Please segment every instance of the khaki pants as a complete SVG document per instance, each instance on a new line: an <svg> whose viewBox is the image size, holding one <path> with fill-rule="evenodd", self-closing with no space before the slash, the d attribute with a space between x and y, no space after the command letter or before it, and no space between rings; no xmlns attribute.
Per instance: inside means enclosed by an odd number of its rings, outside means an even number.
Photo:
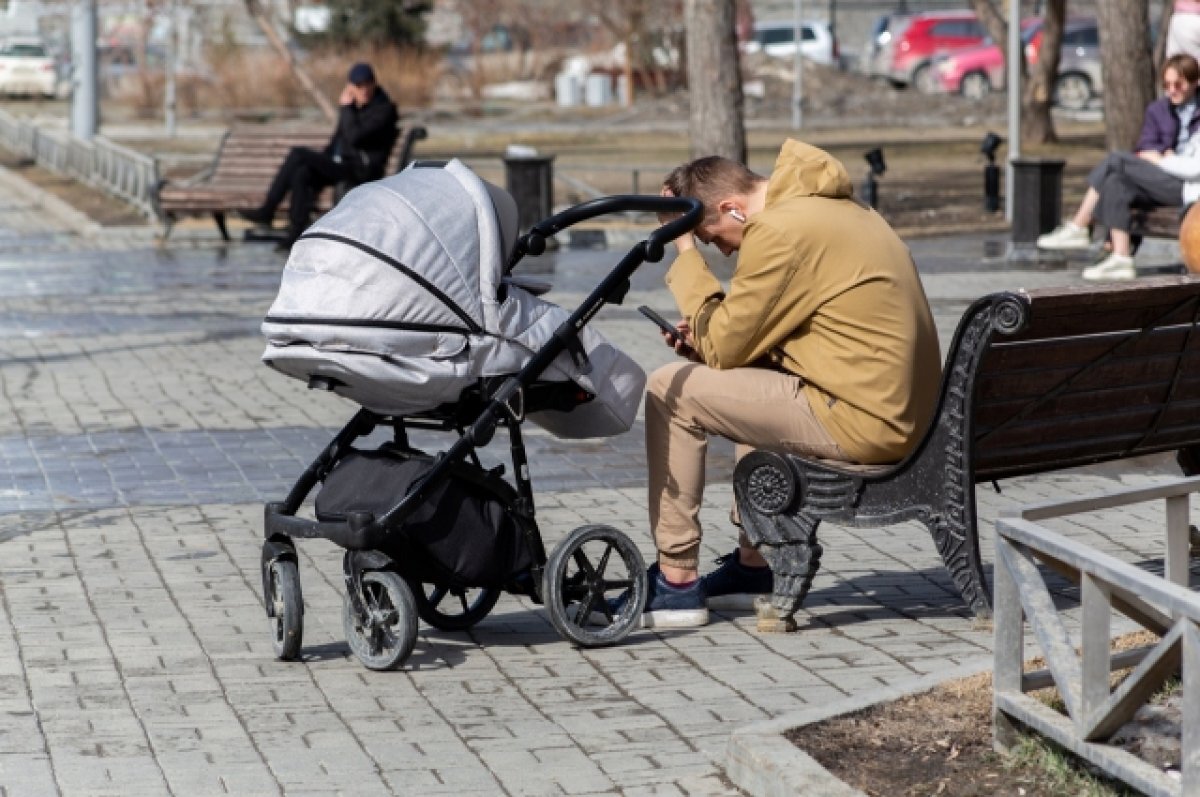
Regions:
<svg viewBox="0 0 1200 797"><path fill-rule="evenodd" d="M691 362L667 365L654 372L648 379L645 415L646 443L649 477L649 501L650 519L660 563L686 569L698 568L701 533L699 514L705 481L705 460L708 436L714 433L739 444L738 457L753 447L839 460L849 459L815 417L803 389L802 377L761 368L714 369Z"/></svg>

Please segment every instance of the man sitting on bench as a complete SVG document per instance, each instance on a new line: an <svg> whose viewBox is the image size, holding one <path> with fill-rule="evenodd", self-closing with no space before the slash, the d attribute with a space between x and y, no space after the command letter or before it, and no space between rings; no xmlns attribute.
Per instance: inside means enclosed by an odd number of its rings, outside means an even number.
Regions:
<svg viewBox="0 0 1200 797"><path fill-rule="evenodd" d="M739 455L751 447L868 464L898 462L919 443L936 406L941 372L938 340L933 318L909 250L881 216L853 196L850 178L842 164L820 149L788 139L769 178L759 176L737 162L718 157L702 158L675 169L665 180L663 194L698 198L706 216L694 232L675 241L679 253L665 278L684 318L677 327L691 349L675 348L690 359L657 369L647 383L645 420L651 526L659 560L651 567L644 625L651 627L691 627L707 622L706 597L771 592L773 578L765 560L744 536L719 569L699 580L700 522L707 438L717 434L740 444ZM740 256L727 291L709 269L695 239Z"/></svg>
<svg viewBox="0 0 1200 797"><path fill-rule="evenodd" d="M365 63L357 63L349 70L348 81L341 94L338 124L328 145L320 152L304 147L293 147L273 179L263 204L256 209L238 212L243 219L268 226L286 195L291 192L287 235L280 247L288 249L309 224L316 197L322 188L344 182L355 185L381 178L396 140L398 115L396 106L377 83L372 67Z"/></svg>

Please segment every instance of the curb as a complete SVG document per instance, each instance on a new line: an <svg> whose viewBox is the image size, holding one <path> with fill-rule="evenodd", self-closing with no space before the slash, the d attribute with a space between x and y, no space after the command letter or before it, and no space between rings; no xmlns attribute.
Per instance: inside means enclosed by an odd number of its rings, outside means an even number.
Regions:
<svg viewBox="0 0 1200 797"><path fill-rule="evenodd" d="M63 200L39 187L5 167L0 167L0 185L11 193L28 199L34 207L40 208L71 231L81 236L92 237L101 231L102 226L80 211Z"/></svg>
<svg viewBox="0 0 1200 797"><path fill-rule="evenodd" d="M873 693L860 695L820 707L782 715L774 719L746 726L733 732L728 740L725 759L725 772L732 782L753 797L867 797L864 793L846 784L785 738L784 732L930 690L944 683L972 676L992 669L994 659L987 655L977 660L938 673L891 685Z"/></svg>

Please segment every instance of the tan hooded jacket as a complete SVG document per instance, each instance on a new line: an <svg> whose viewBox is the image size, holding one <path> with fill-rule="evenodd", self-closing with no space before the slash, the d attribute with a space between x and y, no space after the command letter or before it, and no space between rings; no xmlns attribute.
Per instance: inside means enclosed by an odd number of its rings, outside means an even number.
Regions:
<svg viewBox="0 0 1200 797"><path fill-rule="evenodd" d="M666 279L684 317L690 321L698 352L710 368L727 369L753 365L778 367L805 378L807 397L818 420L849 456L861 463L897 462L915 447L934 412L940 379L940 352L933 318L909 250L877 212L852 199L852 184L843 166L826 152L793 139L785 142L769 181L764 209L748 218L737 262L727 293L695 249L678 256Z"/></svg>

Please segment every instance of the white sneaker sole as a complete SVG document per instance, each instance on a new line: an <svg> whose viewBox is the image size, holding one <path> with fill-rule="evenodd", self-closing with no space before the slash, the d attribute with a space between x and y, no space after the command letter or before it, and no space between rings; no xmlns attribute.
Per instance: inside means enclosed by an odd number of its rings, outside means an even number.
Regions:
<svg viewBox="0 0 1200 797"><path fill-rule="evenodd" d="M1036 248L1049 251L1072 251L1085 250L1091 247L1091 240L1084 242L1073 241L1067 242L1047 242L1037 241Z"/></svg>
<svg viewBox="0 0 1200 797"><path fill-rule="evenodd" d="M709 621L709 612L707 608L689 610L665 610L653 612L643 612L640 627L644 629L671 629L700 627L706 625Z"/></svg>
<svg viewBox="0 0 1200 797"><path fill-rule="evenodd" d="M1082 274L1083 279L1090 281L1123 281L1132 280L1137 277L1136 267L1130 267L1128 268L1099 270L1085 269Z"/></svg>

